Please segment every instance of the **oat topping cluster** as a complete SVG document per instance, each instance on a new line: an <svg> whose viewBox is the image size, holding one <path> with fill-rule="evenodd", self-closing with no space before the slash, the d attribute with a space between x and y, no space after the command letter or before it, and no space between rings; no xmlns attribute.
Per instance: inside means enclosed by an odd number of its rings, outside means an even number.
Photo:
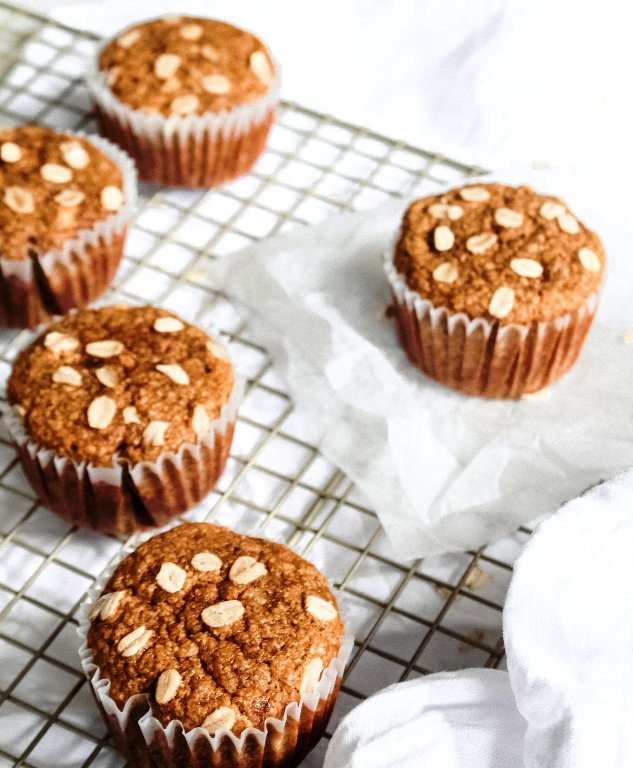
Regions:
<svg viewBox="0 0 633 768"><path fill-rule="evenodd" d="M201 18L173 16L138 25L126 31L105 47L100 57L99 68L105 72L107 85L120 100L133 108L165 115L179 115L200 114L206 111L216 112L257 99L267 91L275 79L275 71L270 56L262 42L252 34L219 21Z"/></svg>
<svg viewBox="0 0 633 768"><path fill-rule="evenodd" d="M221 407L229 398L233 383L232 368L226 353L202 331L161 310L150 307L134 308L118 305L97 310L83 310L56 323L33 346L26 349L16 363L9 385L9 399L17 406L32 439L76 459L87 459L101 465L110 465L114 456L134 461L154 458L164 449L176 449L184 442L193 442L210 429L212 420L219 416Z"/></svg>
<svg viewBox="0 0 633 768"><path fill-rule="evenodd" d="M24 126L0 131L0 228L3 234L2 257L16 259L27 257L29 248L40 254L52 248L60 248L63 242L83 228L89 228L96 222L119 210L124 202L122 175L116 165L88 141L78 137L58 133L40 126Z"/></svg>
<svg viewBox="0 0 633 768"><path fill-rule="evenodd" d="M338 651L342 629L338 609L323 577L314 567L282 545L242 536L210 524L188 524L151 539L123 562L91 609L89 643L99 665L112 681L114 700L140 692L148 693L158 706L156 715L167 722L178 716L188 728L202 726L212 734L220 728L235 728L237 733L250 725L261 726L265 717L281 715L286 705L315 687L323 671ZM125 681L117 672L125 669Z"/></svg>
<svg viewBox="0 0 633 768"><path fill-rule="evenodd" d="M560 200L541 196L528 186L515 188L499 184L466 186L445 194L422 199L412 204L406 213L394 260L396 267L406 278L408 286L440 306L475 317L486 316L510 322L525 322L557 316L580 307L600 284L604 263L604 251L597 236L581 224Z"/></svg>

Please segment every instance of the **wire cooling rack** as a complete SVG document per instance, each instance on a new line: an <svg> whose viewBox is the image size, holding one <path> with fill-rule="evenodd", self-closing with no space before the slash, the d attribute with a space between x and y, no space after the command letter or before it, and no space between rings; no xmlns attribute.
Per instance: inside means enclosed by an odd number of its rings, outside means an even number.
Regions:
<svg viewBox="0 0 633 768"><path fill-rule="evenodd" d="M367 695L389 684L431 672L473 666L502 667L501 613L513 564L531 532L524 528L499 542L475 552L404 562L387 542L374 513L344 474L327 462L294 425L293 406L265 350L253 343L238 310L209 284L206 271L210 263L262 237L320 220L339 211L374 207L394 196L428 193L447 181L458 181L478 170L290 103L283 103L266 152L251 174L213 191L142 189L138 213L115 284L104 300L160 304L199 324L219 329L248 385L228 466L215 492L184 518L213 521L247 531L262 526L314 562L342 590L357 643L330 727ZM79 668L75 614L85 592L123 543L73 528L37 504L4 434L0 440L0 766L75 767L121 766L124 762L111 747ZM10 125L31 121L59 128L94 130L86 91L81 80L84 58L94 51L97 39L0 2L0 121ZM5 385L15 353L31 338L28 332L0 332L0 384ZM328 741L324 739L303 764L320 767Z"/></svg>

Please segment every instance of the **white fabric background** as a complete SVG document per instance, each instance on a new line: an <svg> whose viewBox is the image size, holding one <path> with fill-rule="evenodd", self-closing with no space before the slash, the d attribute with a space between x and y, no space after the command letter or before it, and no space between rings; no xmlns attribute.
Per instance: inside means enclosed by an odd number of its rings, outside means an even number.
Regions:
<svg viewBox="0 0 633 768"><path fill-rule="evenodd" d="M558 513L540 525L517 562L503 616L508 672L472 669L431 675L387 688L360 705L342 721L330 742L324 768L555 768L628 768L633 762L633 612L628 610L633 572L633 472L628 472L564 506Z"/></svg>
<svg viewBox="0 0 633 768"><path fill-rule="evenodd" d="M629 83L633 69L633 48L629 40L633 10L624 0L449 0L344 0L276 0L272 3L255 0L103 0L97 3L73 3L54 12L59 20L108 35L130 22L167 12L194 13L222 18L256 31L268 42L284 68L283 97L421 146L493 168L544 161L563 167L601 166L625 155L631 159L631 103ZM61 0L32 0L31 5L50 9Z"/></svg>
<svg viewBox="0 0 633 768"><path fill-rule="evenodd" d="M138 19L176 10L220 17L259 32L284 66L284 97L412 143L496 169L503 166L526 167L544 161L558 168L582 169L601 193L592 223L599 229L600 207L614 207L623 221L627 214L625 185L612 192L612 174L624 177L632 169L630 79L633 68L630 6L620 0L453 0L444 3L437 0L321 0L317 3L295 0L181 0L177 3L161 0L104 0L90 4L75 3L56 12L58 20L107 35ZM625 516L609 515L608 499L601 510L582 508L585 531L574 535L571 506L559 541L552 528L550 562L565 563L558 571L544 569L547 552L530 549L536 567L522 574L525 594L515 586L511 599L524 610L512 626L532 628L532 633L515 633L505 624L512 652L527 662L511 673L521 711L530 721L525 765L564 768L631 765L630 723L619 715L631 712L631 640L630 621L612 632L611 617L621 615L630 593L630 500L610 506ZM520 739L522 722L509 705L509 690L501 673L477 671L428 679L419 683L430 691L431 720L408 720L414 732L438 736L426 742L438 758L427 766L472 766L467 752L474 739L489 746L476 752L480 768L483 754L496 766L517 765L514 751L511 758L493 746L498 735L486 730L492 707L500 706L501 721ZM461 687L443 690L441 698L452 706L439 710L433 685L442 685L446 677ZM411 763L400 754L397 766L418 765L423 752L414 747ZM60 0L32 0L31 6L51 8ZM502 750L516 750L517 744L501 733ZM477 676L491 674L497 682L478 687ZM534 658L531 651L549 645L551 656ZM612 281L611 292L625 296L628 286ZM393 754L393 742L387 742L374 754ZM607 526L602 537L592 524L605 519ZM533 604L532 596L551 597L547 605ZM331 765L342 768L342 748ZM454 706L460 717L452 724L449 716ZM591 606L594 612L573 610L576 605ZM565 596L565 612L560 616L561 594ZM561 551L566 544L579 545L570 552ZM394 732L390 726L383 735L391 741ZM570 565L580 577L569 580ZM544 583L534 591L535 576ZM563 712L563 720L548 717ZM371 766L368 760L353 765Z"/></svg>

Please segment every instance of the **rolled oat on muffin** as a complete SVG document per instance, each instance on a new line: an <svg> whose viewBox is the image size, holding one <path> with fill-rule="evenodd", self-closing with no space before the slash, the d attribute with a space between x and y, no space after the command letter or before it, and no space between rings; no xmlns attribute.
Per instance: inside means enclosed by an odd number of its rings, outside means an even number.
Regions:
<svg viewBox="0 0 633 768"><path fill-rule="evenodd" d="M495 398L516 398L539 391L558 379L575 363L595 313L605 266L605 251L597 235L580 222L560 199L536 193L530 186L514 187L493 183L469 185L413 202L405 214L394 254L386 254L384 264L391 288L399 338L411 362L439 382L466 394Z"/></svg>
<svg viewBox="0 0 633 768"><path fill-rule="evenodd" d="M253 34L221 21L187 16L172 16L145 22L125 29L100 50L95 70L88 74L88 85L94 101L101 132L124 148L136 159L141 179L165 185L193 187L211 187L232 179L248 171L262 152L275 115L279 86L278 68L264 43Z"/></svg>
<svg viewBox="0 0 633 768"><path fill-rule="evenodd" d="M336 600L322 574L311 564L282 544L241 535L208 523L180 525L145 542L118 564L88 610L79 632L87 644L80 652L83 666L100 709L118 748L136 765L191 766L205 764L219 766L296 766L321 737L333 708L352 641L344 631Z"/></svg>
<svg viewBox="0 0 633 768"><path fill-rule="evenodd" d="M2 247L0 251L0 325L11 327L34 327L51 317L85 305L98 297L112 281L122 255L123 245L136 200L136 174L133 163L125 153L100 137L58 132L39 126L20 126L0 131L0 228L2 232Z"/></svg>
<svg viewBox="0 0 633 768"><path fill-rule="evenodd" d="M212 489L223 470L231 442L239 392L227 353L203 331L160 308L117 306L81 310L49 325L16 359L8 385L9 407L3 415L26 475L44 505L75 524L107 533L121 535L159 525L195 505Z"/></svg>

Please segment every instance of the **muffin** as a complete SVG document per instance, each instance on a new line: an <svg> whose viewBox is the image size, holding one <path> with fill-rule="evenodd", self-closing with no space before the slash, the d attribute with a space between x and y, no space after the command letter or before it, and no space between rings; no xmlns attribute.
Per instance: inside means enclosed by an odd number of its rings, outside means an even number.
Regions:
<svg viewBox="0 0 633 768"><path fill-rule="evenodd" d="M119 536L159 525L195 505L213 488L226 463L232 437L239 387L235 386L233 370L227 354L205 332L158 308L117 305L98 309L83 309L51 324L16 359L9 381L4 420L16 445L23 470L43 504L72 523Z"/></svg>
<svg viewBox="0 0 633 768"><path fill-rule="evenodd" d="M120 260L127 229L136 201L136 174L133 164L127 155L104 139L72 133L61 133L39 126L21 126L0 131L0 228L3 242L0 254L0 325L11 327L32 327L74 307L81 307L98 297L110 285Z"/></svg>
<svg viewBox="0 0 633 768"><path fill-rule="evenodd" d="M575 363L593 319L605 266L605 252L597 235L582 224L559 198L541 195L528 186L514 187L493 183L466 186L415 201L406 211L394 254L385 254L384 265L389 280L400 341L411 362L436 381L464 393L492 398L515 398L541 390L562 376Z"/></svg>
<svg viewBox="0 0 633 768"><path fill-rule="evenodd" d="M344 630L335 599L324 577L315 567L282 544L238 534L209 523L182 524L145 542L129 555L92 592L79 632L86 643L80 651L83 667L105 721L119 749L134 766L280 766L296 766L318 740L325 729L340 686L343 669L353 644Z"/></svg>
<svg viewBox="0 0 633 768"><path fill-rule="evenodd" d="M159 184L192 187L210 187L234 178L248 171L262 152L275 115L279 86L278 70L264 43L251 33L220 21L203 18L174 16L150 21L125 29L99 51L95 69L88 74L88 85L93 98L101 132L129 152L136 159L141 179Z"/></svg>

